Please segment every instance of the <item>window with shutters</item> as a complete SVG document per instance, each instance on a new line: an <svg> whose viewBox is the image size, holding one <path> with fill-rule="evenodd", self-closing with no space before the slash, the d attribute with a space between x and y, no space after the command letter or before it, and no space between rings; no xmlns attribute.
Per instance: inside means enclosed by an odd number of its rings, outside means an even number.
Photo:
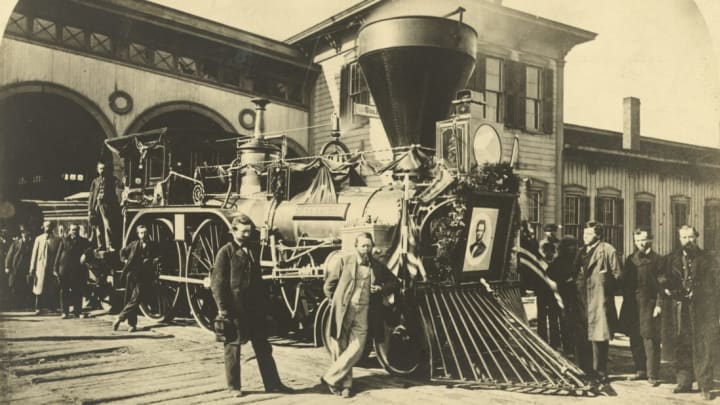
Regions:
<svg viewBox="0 0 720 405"><path fill-rule="evenodd" d="M673 196L671 199L671 209L673 240L673 249L676 249L680 247L679 236L677 230L683 225L691 225L688 223L689 215L689 198L685 196Z"/></svg>
<svg viewBox="0 0 720 405"><path fill-rule="evenodd" d="M613 191L606 194L601 190L596 200L596 213L595 220L604 225L604 240L614 246L618 252L624 251L623 238L623 215L624 207L622 198L619 197L619 193Z"/></svg>
<svg viewBox="0 0 720 405"><path fill-rule="evenodd" d="M576 186L571 186L564 189L562 210L563 214L562 220L563 232L565 234L574 236L578 241L582 242L582 238L584 225L589 219L589 199L585 195L585 191L582 187Z"/></svg>
<svg viewBox="0 0 720 405"><path fill-rule="evenodd" d="M541 98L542 92L541 69L527 65L526 70L525 91L525 128L536 131L541 129L542 105L542 100Z"/></svg>
<svg viewBox="0 0 720 405"><path fill-rule="evenodd" d="M702 245L705 250L712 252L716 254L720 253L720 200L707 200L704 209L704 236Z"/></svg>
<svg viewBox="0 0 720 405"><path fill-rule="evenodd" d="M635 218L634 227L646 230L652 235L654 235L653 223L654 201L654 195L647 193L640 193L635 195Z"/></svg>

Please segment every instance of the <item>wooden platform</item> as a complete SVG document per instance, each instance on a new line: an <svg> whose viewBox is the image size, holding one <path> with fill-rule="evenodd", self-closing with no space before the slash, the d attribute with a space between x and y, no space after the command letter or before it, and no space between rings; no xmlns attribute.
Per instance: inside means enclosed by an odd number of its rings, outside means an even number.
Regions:
<svg viewBox="0 0 720 405"><path fill-rule="evenodd" d="M133 404L166 403L177 404L222 403L313 404L324 403L453 404L502 403L592 404L623 403L641 404L678 403L705 403L698 393L673 395L671 383L667 382L657 388L650 388L646 382L629 382L623 380L632 371L630 355L626 340L613 341L610 364L616 396L594 398L534 394L485 389L450 388L441 385L390 376L379 367L355 368L357 395L348 401L330 395L317 383L330 362L324 349L284 339L273 339L274 355L284 382L299 391L293 395L265 394L250 345L243 346L243 390L249 394L241 398L231 398L225 389L222 360L222 346L214 341L214 337L186 321L171 325L152 324L141 318L141 331L132 334L125 331L125 325L117 332L111 331L112 316L98 314L94 318L61 320L58 315L35 316L27 312L0 313L0 403L37 404L66 403L122 403ZM663 365L663 376L668 382L672 375L670 366Z"/></svg>

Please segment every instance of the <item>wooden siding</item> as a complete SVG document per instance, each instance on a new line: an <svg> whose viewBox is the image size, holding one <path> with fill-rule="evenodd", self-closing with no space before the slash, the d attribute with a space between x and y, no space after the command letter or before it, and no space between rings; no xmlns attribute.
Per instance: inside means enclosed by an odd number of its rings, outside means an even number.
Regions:
<svg viewBox="0 0 720 405"><path fill-rule="evenodd" d="M669 253L677 236L672 224L671 209L671 198L677 196L684 196L690 198L688 222L696 227L702 236L704 223L704 208L706 200L720 198L720 182L699 182L692 178L681 176L664 176L658 173L626 167L604 166L590 166L586 163L566 159L564 166L564 185L585 185L591 204L591 219L595 216L594 200L599 189L610 188L619 190L624 201L624 252L633 252L632 232L635 226L635 195L640 194L649 194L654 196L652 225L655 236L654 244L657 251L663 254ZM704 244L701 238L700 245Z"/></svg>

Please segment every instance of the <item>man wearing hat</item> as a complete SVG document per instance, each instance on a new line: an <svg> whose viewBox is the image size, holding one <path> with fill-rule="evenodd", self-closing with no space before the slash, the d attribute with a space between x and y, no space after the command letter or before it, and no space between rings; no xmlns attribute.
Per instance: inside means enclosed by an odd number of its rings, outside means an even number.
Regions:
<svg viewBox="0 0 720 405"><path fill-rule="evenodd" d="M79 235L79 228L77 224L72 224L69 228L67 236L63 237L60 243L54 269L56 276L60 279L61 295L61 303L63 314L63 319L69 318L70 314L70 307L73 306L73 314L77 317L82 316L82 301L83 293L87 283L88 271L84 264L81 263L81 257L90 247L90 243L84 238Z"/></svg>
<svg viewBox="0 0 720 405"><path fill-rule="evenodd" d="M60 239L55 234L55 224L50 221L44 221L43 226L44 233L40 235L36 238L33 246L28 277L34 293L36 297L35 310L35 314L39 315L42 309L47 309L53 311L57 310L58 302L58 283L53 271L56 255L59 247Z"/></svg>
<svg viewBox="0 0 720 405"><path fill-rule="evenodd" d="M262 277L258 242L253 241L254 225L247 215L241 215L232 219L232 241L223 246L217 253L211 276L211 289L219 311L216 327L218 338L224 342L226 381L230 394L237 397L242 396L241 361L241 345L251 341L266 392L283 393L293 393L292 389L286 386L281 382L272 353L272 346L268 341L265 326L267 310L269 304L268 295Z"/></svg>

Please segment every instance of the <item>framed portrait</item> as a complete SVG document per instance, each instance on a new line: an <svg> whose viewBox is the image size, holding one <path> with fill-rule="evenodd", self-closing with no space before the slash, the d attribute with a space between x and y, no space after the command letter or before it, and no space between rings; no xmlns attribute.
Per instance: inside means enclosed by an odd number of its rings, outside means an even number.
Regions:
<svg viewBox="0 0 720 405"><path fill-rule="evenodd" d="M493 248L495 243L498 215L499 208L479 207L473 207L471 213L471 218L469 223L467 239L468 240L465 252L463 270L464 272L481 271L486 271L490 270L491 261Z"/></svg>
<svg viewBox="0 0 720 405"><path fill-rule="evenodd" d="M466 231L466 242L463 252L462 268L457 277L461 281L475 281L483 278L489 282L501 281L505 276L512 242L512 223L517 200L515 195L499 193L479 193L471 200L475 202L468 207L466 217L468 227Z"/></svg>

